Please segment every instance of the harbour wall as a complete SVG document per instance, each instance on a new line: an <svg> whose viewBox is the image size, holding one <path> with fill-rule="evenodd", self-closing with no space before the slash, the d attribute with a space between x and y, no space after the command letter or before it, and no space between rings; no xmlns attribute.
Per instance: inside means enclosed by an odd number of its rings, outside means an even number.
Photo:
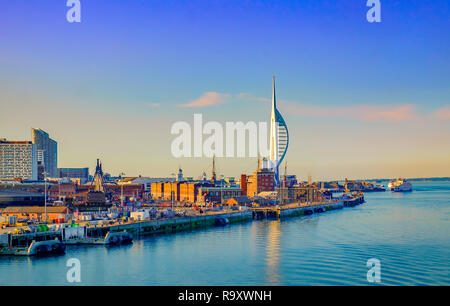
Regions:
<svg viewBox="0 0 450 306"><path fill-rule="evenodd" d="M100 237L105 236L108 231L114 232L121 231L126 231L136 236L142 235L171 233L198 229L208 227L216 226L216 219L225 218L227 219L229 224L250 221L252 220L252 211L240 211L236 212L215 214L206 215L202 216L184 217L169 219L142 221L111 226L95 227L88 227L88 236L95 237Z"/></svg>

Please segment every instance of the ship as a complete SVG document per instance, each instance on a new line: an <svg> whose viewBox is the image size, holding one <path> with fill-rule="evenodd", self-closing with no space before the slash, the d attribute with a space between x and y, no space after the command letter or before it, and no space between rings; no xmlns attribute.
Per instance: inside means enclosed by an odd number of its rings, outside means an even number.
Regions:
<svg viewBox="0 0 450 306"><path fill-rule="evenodd" d="M412 184L408 181L406 179L400 178L396 180L392 180L388 185L388 189L395 192L407 192L412 191Z"/></svg>

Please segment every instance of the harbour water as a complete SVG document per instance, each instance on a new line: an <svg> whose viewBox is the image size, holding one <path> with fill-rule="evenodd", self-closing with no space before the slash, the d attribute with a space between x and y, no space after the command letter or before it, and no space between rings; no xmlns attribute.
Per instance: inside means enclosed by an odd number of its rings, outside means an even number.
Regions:
<svg viewBox="0 0 450 306"><path fill-rule="evenodd" d="M409 193L378 192L365 194L366 204L309 216L288 218L281 220L263 220L234 225L166 235L160 235L136 239L132 245L116 247L68 246L65 255L45 258L19 257L0 257L0 285L75 285L66 280L68 258L78 258L81 264L81 285L369 285L366 276L368 269L365 262L372 257L381 261L381 285L450 285L450 181L413 182L414 191Z"/></svg>

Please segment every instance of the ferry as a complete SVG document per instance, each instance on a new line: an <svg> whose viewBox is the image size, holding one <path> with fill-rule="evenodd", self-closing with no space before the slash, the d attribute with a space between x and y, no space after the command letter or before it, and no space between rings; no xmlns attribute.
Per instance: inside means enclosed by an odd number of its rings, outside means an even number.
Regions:
<svg viewBox="0 0 450 306"><path fill-rule="evenodd" d="M399 178L399 179L391 181L388 185L388 189L395 192L407 192L412 191L412 184L408 181L405 179Z"/></svg>

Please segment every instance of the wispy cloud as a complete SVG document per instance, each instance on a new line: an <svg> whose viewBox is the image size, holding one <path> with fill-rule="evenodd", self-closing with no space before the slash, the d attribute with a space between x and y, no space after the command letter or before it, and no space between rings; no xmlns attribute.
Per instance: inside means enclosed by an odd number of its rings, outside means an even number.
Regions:
<svg viewBox="0 0 450 306"><path fill-rule="evenodd" d="M440 119L441 119L445 120L450 119L450 106L445 106L437 110L433 113L433 117Z"/></svg>
<svg viewBox="0 0 450 306"><path fill-rule="evenodd" d="M150 107L158 107L161 105L158 103L148 103L147 105Z"/></svg>
<svg viewBox="0 0 450 306"><path fill-rule="evenodd" d="M184 104L180 104L181 107L207 107L224 103L229 97L230 99L230 94L223 94L215 92L207 92L204 94L199 98L188 103Z"/></svg>
<svg viewBox="0 0 450 306"><path fill-rule="evenodd" d="M359 105L355 106L329 107L309 106L290 103L286 103L284 107L289 114L317 118L331 118L354 119L364 121L405 121L417 118L416 111L416 106L409 104L390 106Z"/></svg>
<svg viewBox="0 0 450 306"><path fill-rule="evenodd" d="M240 93L236 95L237 98L241 100L251 101L262 102L271 102L271 99L262 97L258 97L253 95L249 93Z"/></svg>
<svg viewBox="0 0 450 306"><path fill-rule="evenodd" d="M339 106L314 106L303 103L295 102L291 101L279 100L279 105L283 110L289 114L313 118L326 118L330 119L334 118L351 119L366 121L403 121L412 120L418 118L415 105L409 104L403 104L387 106L371 105ZM239 99L244 99L249 101L262 102L271 102L270 98L257 97L246 93L238 94ZM440 115L445 116L447 110L443 109Z"/></svg>

